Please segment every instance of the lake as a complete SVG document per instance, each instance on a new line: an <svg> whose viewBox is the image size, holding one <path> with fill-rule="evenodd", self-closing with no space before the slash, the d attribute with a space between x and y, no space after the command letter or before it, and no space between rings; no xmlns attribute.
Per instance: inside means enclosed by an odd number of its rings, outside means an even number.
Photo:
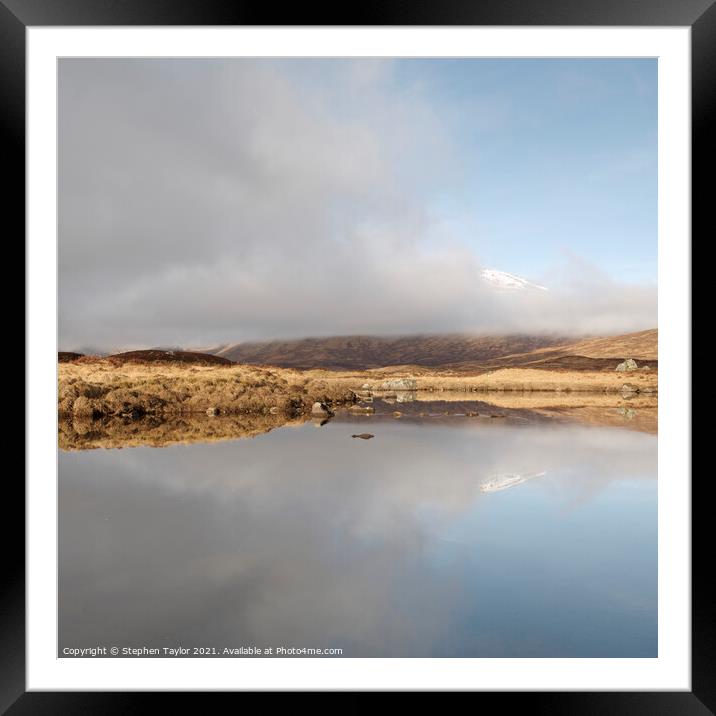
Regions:
<svg viewBox="0 0 716 716"><path fill-rule="evenodd" d="M164 656L163 648L185 647L184 656L237 656L262 648L264 656L313 655L332 648L331 657L657 657L657 436L653 431L634 429L624 410L604 409L609 420L529 419L508 413L503 418L469 417L459 406L445 417L442 404L423 403L420 413L392 417L395 404L366 417L342 413L325 424L300 422L248 438L152 447L59 451L59 650L101 646L141 650L125 654ZM375 435L367 440L350 437L363 431Z"/></svg>

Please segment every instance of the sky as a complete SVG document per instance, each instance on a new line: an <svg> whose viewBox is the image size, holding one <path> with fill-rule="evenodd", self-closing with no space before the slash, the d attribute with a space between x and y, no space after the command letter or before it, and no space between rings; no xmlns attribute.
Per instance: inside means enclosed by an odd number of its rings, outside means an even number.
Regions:
<svg viewBox="0 0 716 716"><path fill-rule="evenodd" d="M68 59L59 60L59 349L112 350L160 345L194 347L245 340L359 334L555 332L574 335L624 332L657 326L657 61L648 59ZM514 273L550 290L501 291L481 280L483 267Z"/></svg>

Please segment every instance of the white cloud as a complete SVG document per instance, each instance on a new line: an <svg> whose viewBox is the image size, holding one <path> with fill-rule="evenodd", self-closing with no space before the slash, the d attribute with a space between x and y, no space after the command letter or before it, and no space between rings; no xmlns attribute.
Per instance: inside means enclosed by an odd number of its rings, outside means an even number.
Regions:
<svg viewBox="0 0 716 716"><path fill-rule="evenodd" d="M581 332L621 331L648 327L656 324L656 288L621 286L601 276L587 280L583 267L552 282L546 296L501 295L487 290L479 278L480 260L463 242L444 238L443 225L433 213L433 199L461 186L463 161L445 112L416 87L395 88L390 61L301 64L223 60L62 60L60 64L60 347L195 344L261 338L327 334L550 330Z"/></svg>

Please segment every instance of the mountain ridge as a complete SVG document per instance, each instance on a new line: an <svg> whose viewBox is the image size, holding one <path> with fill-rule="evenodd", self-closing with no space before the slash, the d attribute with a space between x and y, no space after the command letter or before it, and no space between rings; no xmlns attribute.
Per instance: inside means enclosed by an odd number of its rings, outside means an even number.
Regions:
<svg viewBox="0 0 716 716"><path fill-rule="evenodd" d="M241 363L303 369L322 368L341 370L366 370L385 367L414 365L429 368L443 367L476 369L487 366L514 365L560 361L571 355L593 360L595 367L628 357L651 361L657 361L657 328L628 334L581 338L577 340L561 335L535 335L517 334L504 336L456 334L397 336L388 337L357 335L232 343L201 349L207 353Z"/></svg>

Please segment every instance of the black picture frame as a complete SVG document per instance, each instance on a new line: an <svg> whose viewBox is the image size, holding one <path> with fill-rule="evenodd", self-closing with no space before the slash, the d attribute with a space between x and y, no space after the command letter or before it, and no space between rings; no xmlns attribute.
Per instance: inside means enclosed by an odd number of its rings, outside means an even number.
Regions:
<svg viewBox="0 0 716 716"><path fill-rule="evenodd" d="M709 181L716 159L711 133L716 113L716 0L510 0L481 4L459 0L446 0L432 4L419 0L411 4L393 0L376 3L361 3L351 7L350 18L342 17L335 6L332 11L298 4L281 10L281 25L349 25L690 26L692 42L692 229L705 239L714 235ZM0 0L0 147L6 184L3 204L9 242L19 241L25 232L25 30L30 26L186 25L272 25L276 14L271 5L225 0ZM688 692L541 692L473 693L483 703L496 697L505 705L542 714L707 714L716 712L716 641L713 592L709 582L710 542L707 491L708 472L692 482L692 690ZM8 469L4 486L6 511L21 515L19 526L6 536L0 610L0 712L18 716L26 714L125 713L158 708L158 699L173 694L117 693L25 692L25 554L17 531L24 523L25 492L22 482ZM196 700L214 697L216 693L175 693L189 709ZM353 704L364 700L359 694ZM677 477L689 481L689 474Z"/></svg>

